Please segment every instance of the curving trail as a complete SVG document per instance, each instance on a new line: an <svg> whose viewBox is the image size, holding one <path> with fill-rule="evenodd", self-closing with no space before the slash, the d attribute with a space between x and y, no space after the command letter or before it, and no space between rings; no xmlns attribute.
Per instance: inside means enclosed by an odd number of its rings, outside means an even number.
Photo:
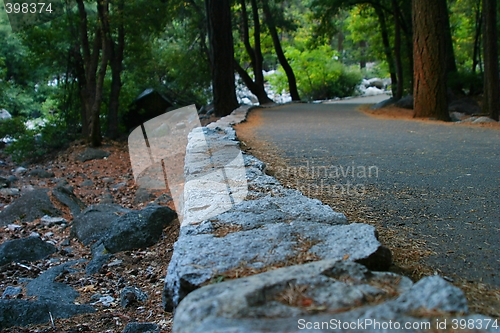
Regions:
<svg viewBox="0 0 500 333"><path fill-rule="evenodd" d="M291 104L252 111L248 122L237 126L237 135L257 153L262 150L265 154L258 157L272 165L280 158L287 162L271 171L279 178L293 181L304 194L320 198L337 210L336 202L352 201L363 206L364 219L375 221L380 228L396 229L402 243L412 241L425 245L429 255L422 258L424 264L441 274L456 279L463 279L500 286L500 133L498 129L406 120L377 119L358 111L359 103L374 103L374 98L352 100L330 104ZM349 184L355 187L358 193L346 191Z"/></svg>

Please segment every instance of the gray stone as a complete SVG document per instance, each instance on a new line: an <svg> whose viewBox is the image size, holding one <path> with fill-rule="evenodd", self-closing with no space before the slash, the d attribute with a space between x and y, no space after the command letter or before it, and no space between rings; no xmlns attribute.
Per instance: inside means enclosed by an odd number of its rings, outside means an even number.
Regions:
<svg viewBox="0 0 500 333"><path fill-rule="evenodd" d="M94 183L90 180L88 179L84 181L79 185L82 187L89 187L94 185Z"/></svg>
<svg viewBox="0 0 500 333"><path fill-rule="evenodd" d="M141 203L144 203L149 202L155 199L155 195L148 189L143 187L139 187L136 191L134 199L134 204L137 205Z"/></svg>
<svg viewBox="0 0 500 333"><path fill-rule="evenodd" d="M10 240L6 241L0 245L0 266L12 262L27 261L31 262L46 258L57 250L54 246L44 241L37 237L28 237L26 238Z"/></svg>
<svg viewBox="0 0 500 333"><path fill-rule="evenodd" d="M65 218L61 217L51 217L47 215L46 215L42 217L40 221L41 223L47 226L59 225L67 223L67 221Z"/></svg>
<svg viewBox="0 0 500 333"><path fill-rule="evenodd" d="M50 320L49 312L54 319L61 318L68 318L80 314L95 312L94 308L88 305L62 304L57 302L41 301L15 300L0 300L0 329L7 328L13 326L26 326L32 324L48 323Z"/></svg>
<svg viewBox="0 0 500 333"><path fill-rule="evenodd" d="M158 333L160 332L160 328L157 324L144 322L145 323L134 322L130 322L132 323L128 323L124 330L123 329L122 333Z"/></svg>
<svg viewBox="0 0 500 333"><path fill-rule="evenodd" d="M78 154L77 160L81 162L84 162L90 160L98 159L102 159L107 157L110 156L110 153L99 149L91 148L87 148L84 152L79 155Z"/></svg>
<svg viewBox="0 0 500 333"><path fill-rule="evenodd" d="M7 226L8 230L13 231L14 231L22 229L23 228L19 225L15 224L10 224L8 225Z"/></svg>
<svg viewBox="0 0 500 333"><path fill-rule="evenodd" d="M277 210L273 211L263 204L263 213L254 215L244 212L233 215L234 219L228 220L229 213L222 214L220 219L212 219L201 224L198 228L186 226L181 228L181 235L174 247L174 253L168 268L163 296L165 309L173 310L185 295L212 280L227 275L231 275L230 271L235 269L260 270L275 266L287 266L299 263L323 259L331 259L356 261L376 269L387 269L392 261L390 252L377 241L375 228L362 224L338 225L301 221L289 221L286 216ZM229 233L223 237L218 237L217 232L225 229L238 231ZM234 221L227 224L223 221Z"/></svg>
<svg viewBox="0 0 500 333"><path fill-rule="evenodd" d="M22 293L22 287L19 287L7 286L2 295L2 299L11 298L13 298Z"/></svg>
<svg viewBox="0 0 500 333"><path fill-rule="evenodd" d="M47 193L47 189L35 189L35 190L27 192L2 211L0 213L0 226L4 226L19 220L23 222L31 222L36 219L43 217L44 215L59 216L61 213L52 203Z"/></svg>
<svg viewBox="0 0 500 333"><path fill-rule="evenodd" d="M0 190L0 194L4 195L5 196L13 196L18 195L20 194L20 190L17 188L1 188Z"/></svg>
<svg viewBox="0 0 500 333"><path fill-rule="evenodd" d="M112 222L121 215L127 214L130 210L117 205L103 204L98 205L92 205L86 209L74 219L71 230L71 236L76 238L85 245L89 244L93 241L100 239L110 227Z"/></svg>
<svg viewBox="0 0 500 333"><path fill-rule="evenodd" d="M488 123L496 123L496 121L495 120L488 117L483 117L485 116L478 118L472 122L473 124Z"/></svg>
<svg viewBox="0 0 500 333"><path fill-rule="evenodd" d="M139 211L132 211L114 220L111 225L107 233L103 236L102 241L105 247L110 253L114 253L122 251L148 247L154 245L161 237L163 228L171 223L177 216L174 211L167 207L153 205L145 208Z"/></svg>
<svg viewBox="0 0 500 333"><path fill-rule="evenodd" d="M71 267L85 260L78 260L76 261L71 261L51 268L40 275L35 279L31 280L26 286L27 294L29 296L37 296L39 301L55 302L61 304L71 304L80 295L77 291L68 285L54 281L58 276L66 272L72 273L77 271Z"/></svg>
<svg viewBox="0 0 500 333"><path fill-rule="evenodd" d="M22 174L26 172L28 170L24 167L20 166L16 168L14 172L16 174Z"/></svg>
<svg viewBox="0 0 500 333"><path fill-rule="evenodd" d="M120 293L120 303L123 308L125 308L131 305L140 303L146 301L148 297L147 294L142 291L138 288L134 287L124 287Z"/></svg>
<svg viewBox="0 0 500 333"><path fill-rule="evenodd" d="M413 97L412 95L408 95L402 98L398 101L395 104L396 107L408 109L413 109L414 101Z"/></svg>
<svg viewBox="0 0 500 333"><path fill-rule="evenodd" d="M468 97L467 97L460 99L452 101L449 105L447 109L451 112L457 112L464 113L468 115L478 114L481 113L481 108L477 102L475 100Z"/></svg>
<svg viewBox="0 0 500 333"><path fill-rule="evenodd" d="M73 216L76 216L81 213L82 210L86 208L86 205L75 195L71 186L56 186L52 191L52 195L62 204L69 208Z"/></svg>
<svg viewBox="0 0 500 333"><path fill-rule="evenodd" d="M371 106L370 109L375 110L381 109L395 104L395 102L393 98L392 97L390 98L385 100Z"/></svg>
<svg viewBox="0 0 500 333"><path fill-rule="evenodd" d="M101 242L99 242L94 244L91 248L92 256L92 260L87 264L86 269L86 275L92 275L98 273L103 266L114 256L108 253L104 246Z"/></svg>
<svg viewBox="0 0 500 333"><path fill-rule="evenodd" d="M106 177L102 178L102 181L105 183L112 183L114 182L114 178L110 177Z"/></svg>
<svg viewBox="0 0 500 333"><path fill-rule="evenodd" d="M44 170L42 169L35 169L29 172L29 176L41 178L51 178L55 177L55 174L53 172Z"/></svg>
<svg viewBox="0 0 500 333"><path fill-rule="evenodd" d="M450 112L450 117L452 122L458 122L462 121L465 117L465 113L455 112Z"/></svg>
<svg viewBox="0 0 500 333"><path fill-rule="evenodd" d="M0 176L0 188L2 188L9 187L11 183L9 179L2 176Z"/></svg>
<svg viewBox="0 0 500 333"><path fill-rule="evenodd" d="M402 325L406 323L435 323L434 313L439 313L450 322L452 318L463 319L470 319L474 316L456 317L456 313L466 312L465 298L458 288L450 285L439 277L424 278L414 285L408 278L387 272L371 272L361 265L345 261L326 260L308 264L283 268L240 279L208 285L189 294L176 309L172 333L269 332L367 332L374 333L399 331L394 329L384 330L375 326L375 320L381 325L398 322ZM355 323L355 328L342 328L338 323ZM328 322L327 326L313 327L314 323ZM417 329L400 330L407 332L422 332ZM478 332L494 332L483 329ZM309 330L304 326L310 322ZM487 317L477 316L483 319Z"/></svg>
<svg viewBox="0 0 500 333"><path fill-rule="evenodd" d="M0 121L10 119L12 118L11 114L5 109L0 109Z"/></svg>

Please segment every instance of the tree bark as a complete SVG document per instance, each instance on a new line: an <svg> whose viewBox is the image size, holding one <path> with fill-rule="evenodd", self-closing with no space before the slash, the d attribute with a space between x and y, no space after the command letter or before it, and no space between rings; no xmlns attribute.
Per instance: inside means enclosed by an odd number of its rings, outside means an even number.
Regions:
<svg viewBox="0 0 500 333"><path fill-rule="evenodd" d="M457 72L457 68L456 63L454 51L449 18L449 12L446 0L438 0L440 7L441 14L443 27L445 46L446 54L446 74Z"/></svg>
<svg viewBox="0 0 500 333"><path fill-rule="evenodd" d="M378 6L374 6L374 8L378 18L381 30L382 40L384 47L384 51L389 68L391 80L391 88L393 96L397 96L397 90L398 80L396 74L394 60L392 53L389 39L387 26L385 16L383 9Z"/></svg>
<svg viewBox="0 0 500 333"><path fill-rule="evenodd" d="M483 111L489 114L490 118L499 121L500 96L499 67L498 60L498 43L497 20L497 5L496 0L483 0L484 26L484 86L483 107Z"/></svg>
<svg viewBox="0 0 500 333"><path fill-rule="evenodd" d="M230 0L205 0L207 16L208 32L210 44L210 59L212 66L212 71L213 101L216 116L224 116L229 114L239 106L236 96L234 74L234 50L232 32L230 4Z"/></svg>
<svg viewBox="0 0 500 333"><path fill-rule="evenodd" d="M401 34L400 13L399 7L398 0L392 0L392 4L394 16L395 34L394 47L395 65L397 80L396 88L396 92L393 96L395 100L401 99L403 94L403 85L404 81L403 74L403 69L401 55Z"/></svg>
<svg viewBox="0 0 500 333"><path fill-rule="evenodd" d="M122 84L121 76L123 68L124 51L125 45L125 31L123 21L124 17L119 17L118 32L116 42L113 40L109 26L109 21L106 25L106 33L110 59L111 75L111 87L108 113L107 136L112 139L116 139L119 133L118 123L119 105L119 100ZM123 0L120 0L118 4L117 8L120 13L123 13L124 5Z"/></svg>
<svg viewBox="0 0 500 333"><path fill-rule="evenodd" d="M254 47L252 48L249 35L248 16L245 0L240 0L241 10L241 26L243 41L246 50L250 58L252 68L256 79L252 80L246 71L235 61L235 68L249 89L257 98L260 104L266 104L274 102L268 97L264 87L263 66L263 58L261 49L260 28L260 22L257 4L256 0L251 0L252 8L252 13L254 24Z"/></svg>
<svg viewBox="0 0 500 333"><path fill-rule="evenodd" d="M301 99L300 98L297 87L296 78L292 68L287 60L283 51L278 33L276 27L275 21L271 11L267 2L267 0L263 0L262 3L267 25L269 29L277 56L280 63L287 76L289 87L290 94L293 101L297 101Z"/></svg>
<svg viewBox="0 0 500 333"><path fill-rule="evenodd" d="M444 24L444 20L439 2L435 0L412 0L413 10L414 52L414 117L431 117L446 121L450 120L447 108L446 73L446 53L443 29Z"/></svg>

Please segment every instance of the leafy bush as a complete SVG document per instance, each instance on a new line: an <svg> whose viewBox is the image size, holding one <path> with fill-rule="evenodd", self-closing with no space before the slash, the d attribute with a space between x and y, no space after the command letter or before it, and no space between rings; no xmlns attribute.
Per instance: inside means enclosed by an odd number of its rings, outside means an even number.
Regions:
<svg viewBox="0 0 500 333"><path fill-rule="evenodd" d="M362 76L359 70L350 69L341 64L337 59L337 54L328 46L322 46L313 50L301 50L294 48L287 48L286 55L294 71L297 81L297 87L302 97L308 100L314 100L329 99L337 97L347 97L355 94L356 90L356 86L360 83ZM284 70L280 67L276 74L269 77L270 82L278 91L288 90L288 84Z"/></svg>
<svg viewBox="0 0 500 333"><path fill-rule="evenodd" d="M12 156L12 159L17 162L25 160L36 160L44 156L51 151L64 147L68 142L74 138L67 134L62 136L61 133L68 133L67 127L62 121L55 117L48 117L45 122L40 122L32 128L28 128L21 117L17 117L8 120L0 121L0 138L8 138L12 140L5 149L5 152Z"/></svg>

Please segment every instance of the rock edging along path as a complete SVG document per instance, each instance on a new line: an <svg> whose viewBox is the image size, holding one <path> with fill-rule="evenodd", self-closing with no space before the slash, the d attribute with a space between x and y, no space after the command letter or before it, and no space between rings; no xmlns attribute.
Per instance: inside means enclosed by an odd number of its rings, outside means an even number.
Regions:
<svg viewBox="0 0 500 333"><path fill-rule="evenodd" d="M384 322L417 323L406 332L417 332L418 323L432 321L433 325L441 318L459 317L467 314L467 303L463 292L437 276L424 279L414 284L407 278L391 273L371 272L387 270L391 263L391 252L378 242L376 230L371 226L357 223L349 224L345 216L324 205L318 200L307 198L298 191L284 188L277 180L265 174L265 164L251 155L242 154L248 188L244 200L223 201L226 205L221 209L219 200L227 189L238 189L232 193L237 200L243 196L240 173L230 171L237 165L229 165L227 187L207 192L207 181L191 181L205 178L206 173L223 164L228 147L237 147L238 143L235 132L231 125L244 121L250 108L241 107L228 116L202 129L210 157L190 143L200 139L199 133L190 135L186 156L185 178L190 184L185 186L184 219L168 269L163 294L164 307L168 311L175 311L173 333L188 332L295 332L311 329L318 331L333 331L331 326L317 330L312 323L328 321L337 318L341 321L355 321L361 318ZM470 316L461 318L479 323L486 322L486 317ZM484 323L480 332L498 331L491 324L487 330ZM341 327L337 331L356 331L351 327ZM381 330L368 328L367 333ZM234 150L230 149L230 156L235 156Z"/></svg>

